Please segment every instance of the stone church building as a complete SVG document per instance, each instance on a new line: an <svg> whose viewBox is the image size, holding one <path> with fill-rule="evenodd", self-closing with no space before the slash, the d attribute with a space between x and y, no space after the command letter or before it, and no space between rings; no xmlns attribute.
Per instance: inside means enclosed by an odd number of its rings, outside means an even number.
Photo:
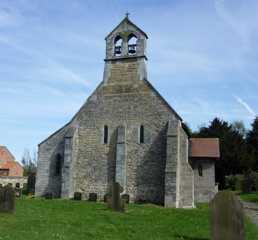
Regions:
<svg viewBox="0 0 258 240"><path fill-rule="evenodd" d="M110 184L115 181L120 183L123 188L123 194L130 194L130 202L149 202L161 204L167 207L194 207L195 202L210 200L216 192L214 163L219 157L219 139L190 139L182 127L182 119L176 112L155 89L148 80L146 65L147 58L146 51L147 34L129 20L128 15L106 38L106 54L103 80L70 122L39 144L38 165L36 184L36 196L42 196L47 193L52 193L55 197L72 198L75 192L81 192L86 200L90 193L97 193L99 200L103 200L104 195L108 192Z"/></svg>

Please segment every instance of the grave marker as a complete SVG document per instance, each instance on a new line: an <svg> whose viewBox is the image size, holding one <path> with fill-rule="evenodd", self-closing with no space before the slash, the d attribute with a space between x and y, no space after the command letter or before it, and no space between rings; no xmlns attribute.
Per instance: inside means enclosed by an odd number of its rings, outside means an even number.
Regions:
<svg viewBox="0 0 258 240"><path fill-rule="evenodd" d="M243 240L245 239L244 234L245 236L244 229L244 216L242 204L239 200L232 192L228 191L224 191L217 193L211 203L211 228L212 240Z"/></svg>

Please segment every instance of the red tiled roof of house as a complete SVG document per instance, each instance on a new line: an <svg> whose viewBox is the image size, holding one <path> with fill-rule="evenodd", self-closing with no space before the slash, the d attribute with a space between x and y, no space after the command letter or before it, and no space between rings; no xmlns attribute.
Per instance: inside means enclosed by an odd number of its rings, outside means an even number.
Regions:
<svg viewBox="0 0 258 240"><path fill-rule="evenodd" d="M220 158L220 154L219 139L217 138L190 138L190 157L197 157L216 158Z"/></svg>
<svg viewBox="0 0 258 240"><path fill-rule="evenodd" d="M16 162L14 157L10 152L5 146L0 146L0 169L7 169L9 170L9 174L8 176L22 177L23 175L23 168L20 163Z"/></svg>
<svg viewBox="0 0 258 240"><path fill-rule="evenodd" d="M11 153L7 148L8 147L2 146L0 146L0 162L7 161L15 161L15 159L13 155Z"/></svg>

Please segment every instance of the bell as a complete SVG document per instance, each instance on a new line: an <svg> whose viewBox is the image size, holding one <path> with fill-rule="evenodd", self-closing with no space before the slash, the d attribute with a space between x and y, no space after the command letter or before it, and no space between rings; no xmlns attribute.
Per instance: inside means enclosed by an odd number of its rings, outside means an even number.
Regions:
<svg viewBox="0 0 258 240"><path fill-rule="evenodd" d="M134 44L130 45L128 45L128 52L130 55L134 55L136 52L136 45Z"/></svg>
<svg viewBox="0 0 258 240"><path fill-rule="evenodd" d="M121 53L121 46L115 46L115 55L120 55Z"/></svg>
<svg viewBox="0 0 258 240"><path fill-rule="evenodd" d="M115 54L121 54L121 49L116 49L115 52Z"/></svg>
<svg viewBox="0 0 258 240"><path fill-rule="evenodd" d="M129 54L135 54L136 53L135 49L131 49L133 48L129 49Z"/></svg>

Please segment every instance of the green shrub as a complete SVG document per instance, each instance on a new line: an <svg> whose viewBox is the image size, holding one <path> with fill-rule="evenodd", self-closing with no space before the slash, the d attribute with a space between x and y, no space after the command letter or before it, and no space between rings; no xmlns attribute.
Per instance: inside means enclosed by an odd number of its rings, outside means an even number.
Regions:
<svg viewBox="0 0 258 240"><path fill-rule="evenodd" d="M243 188L241 186L243 179L243 175L228 175L230 176L226 176L226 183L225 188L233 191L239 191Z"/></svg>
<svg viewBox="0 0 258 240"><path fill-rule="evenodd" d="M257 173L253 172L250 168L249 170L247 170L244 174L242 182L242 187L241 189L243 193L248 193L258 190L258 185L257 187L258 183L257 185L258 182L257 177Z"/></svg>

